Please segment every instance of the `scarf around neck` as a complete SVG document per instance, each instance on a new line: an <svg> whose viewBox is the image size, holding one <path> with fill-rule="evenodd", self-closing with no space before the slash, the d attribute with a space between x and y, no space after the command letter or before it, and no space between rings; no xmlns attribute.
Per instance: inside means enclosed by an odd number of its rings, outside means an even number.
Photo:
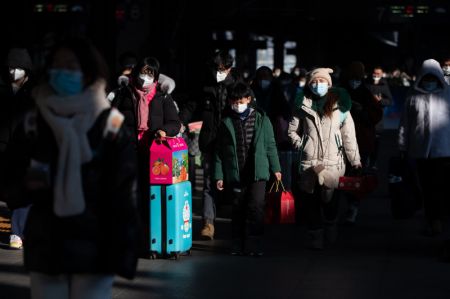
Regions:
<svg viewBox="0 0 450 299"><path fill-rule="evenodd" d="M63 96L55 94L53 90L47 85L38 86L34 91L35 98L37 106L44 119L49 126L55 138L58 148L57 164L53 187L54 197L53 208L56 215L60 217L65 217L79 215L85 210L85 202L82 181L81 166L91 160L93 156L92 150L90 146L87 134L94 124L101 112L110 107L110 105L106 98L105 89L105 82L102 80L98 80L79 94L70 96Z"/></svg>
<svg viewBox="0 0 450 299"><path fill-rule="evenodd" d="M149 130L149 126L150 108L151 102L155 95L157 90L157 82L151 84L148 88L142 89L137 87L133 88L137 99L138 111L137 119L138 121L138 139L141 139L145 131Z"/></svg>

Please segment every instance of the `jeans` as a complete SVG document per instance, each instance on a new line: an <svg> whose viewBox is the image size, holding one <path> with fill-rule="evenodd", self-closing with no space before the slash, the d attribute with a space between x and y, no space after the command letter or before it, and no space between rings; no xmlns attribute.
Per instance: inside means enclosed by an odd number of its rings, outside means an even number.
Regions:
<svg viewBox="0 0 450 299"><path fill-rule="evenodd" d="M11 234L19 236L22 240L23 236L23 233L28 215L29 210L31 206L27 206L22 208L14 209L11 214Z"/></svg>
<svg viewBox="0 0 450 299"><path fill-rule="evenodd" d="M214 157L213 153L202 153L203 159L203 172L204 170L203 177L204 182L203 199L203 222L213 224L216 217L216 210L215 199L217 195L216 189L215 182L213 182L213 173L214 169L213 165L214 165L213 157Z"/></svg>

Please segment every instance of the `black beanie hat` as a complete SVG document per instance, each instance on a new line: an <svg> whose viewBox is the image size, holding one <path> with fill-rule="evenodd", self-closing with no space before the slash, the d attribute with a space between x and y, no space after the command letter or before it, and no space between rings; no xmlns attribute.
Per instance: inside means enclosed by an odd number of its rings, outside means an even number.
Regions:
<svg viewBox="0 0 450 299"><path fill-rule="evenodd" d="M25 70L30 71L32 70L32 61L30 56L28 52L25 48L11 48L9 52L7 57L6 64L8 67L13 68L21 68Z"/></svg>

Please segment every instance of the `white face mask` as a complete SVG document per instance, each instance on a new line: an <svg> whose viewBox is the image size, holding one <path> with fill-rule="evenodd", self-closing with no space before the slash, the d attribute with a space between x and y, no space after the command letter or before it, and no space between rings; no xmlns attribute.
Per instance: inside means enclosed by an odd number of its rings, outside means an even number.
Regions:
<svg viewBox="0 0 450 299"><path fill-rule="evenodd" d="M18 68L13 68L15 69L10 69L10 73L13 80L14 81L20 80L21 79L25 77L25 70Z"/></svg>
<svg viewBox="0 0 450 299"><path fill-rule="evenodd" d="M142 86L143 88L147 88L152 84L154 83L154 78L148 75L144 74L140 74L139 77L142 81L143 80Z"/></svg>
<svg viewBox="0 0 450 299"><path fill-rule="evenodd" d="M299 87L303 88L305 86L306 82L307 81L299 81Z"/></svg>
<svg viewBox="0 0 450 299"><path fill-rule="evenodd" d="M248 104L233 104L231 107L234 112L235 110L235 112L240 114L247 110L248 106Z"/></svg>
<svg viewBox="0 0 450 299"><path fill-rule="evenodd" d="M450 66L444 66L443 69L443 71L446 76L450 76Z"/></svg>
<svg viewBox="0 0 450 299"><path fill-rule="evenodd" d="M216 78L217 82L221 82L224 81L227 76L227 72L222 72L218 71L216 75Z"/></svg>
<svg viewBox="0 0 450 299"><path fill-rule="evenodd" d="M379 82L380 81L382 77L379 77L374 75L372 78L373 78L374 82Z"/></svg>

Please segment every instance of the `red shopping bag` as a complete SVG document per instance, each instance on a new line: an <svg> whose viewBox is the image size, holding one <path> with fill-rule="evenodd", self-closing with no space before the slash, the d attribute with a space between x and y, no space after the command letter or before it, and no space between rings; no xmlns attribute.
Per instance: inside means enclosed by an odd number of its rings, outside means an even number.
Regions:
<svg viewBox="0 0 450 299"><path fill-rule="evenodd" d="M275 181L272 185L269 191L266 196L266 200L265 221L266 224L288 224L295 223L295 203L293 195L291 191L286 191L281 181ZM279 188L281 184L281 189Z"/></svg>

